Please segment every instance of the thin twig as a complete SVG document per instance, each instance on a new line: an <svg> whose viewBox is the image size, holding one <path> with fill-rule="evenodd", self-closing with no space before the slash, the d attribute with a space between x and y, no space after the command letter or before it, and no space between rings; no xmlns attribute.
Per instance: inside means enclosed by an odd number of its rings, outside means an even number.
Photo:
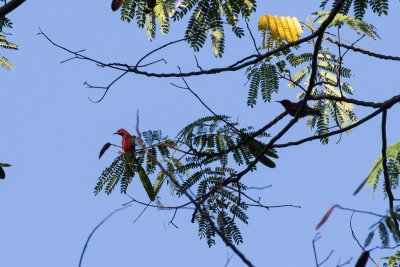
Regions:
<svg viewBox="0 0 400 267"><path fill-rule="evenodd" d="M122 207L115 210L102 220L92 231L87 239L87 240L82 251L79 263L79 267L81 267L82 262L83 258L85 252L90 239L97 229L107 220L112 216L119 211L120 211L129 207L131 207L131 205L127 205L127 206Z"/></svg>
<svg viewBox="0 0 400 267"><path fill-rule="evenodd" d="M135 222L139 219L149 206L149 205L151 202L150 200L149 202L142 211L133 222L133 223L137 223Z"/></svg>
<svg viewBox="0 0 400 267"><path fill-rule="evenodd" d="M171 224L177 228L178 230L179 228L179 227L173 223L173 221L177 213L178 209L175 209L174 215L173 216L168 224L168 225Z"/></svg>
<svg viewBox="0 0 400 267"><path fill-rule="evenodd" d="M350 257L347 261L341 264L340 262L340 258L338 262L338 263L336 267L341 267L351 263L351 261L353 258L354 257Z"/></svg>
<svg viewBox="0 0 400 267"><path fill-rule="evenodd" d="M347 208L345 208L339 205L336 205L336 208L338 208L342 210L349 211L357 213L369 214L370 215L376 216L381 218L385 218L386 217L385 215L381 215L373 212L358 210Z"/></svg>
<svg viewBox="0 0 400 267"><path fill-rule="evenodd" d="M352 218L354 214L354 212L353 212L350 218L350 225L351 233L354 239L362 250L365 252L367 252L356 237L352 227ZM370 258L372 262L378 267L380 267L373 259L369 254L369 260Z"/></svg>
<svg viewBox="0 0 400 267"><path fill-rule="evenodd" d="M312 239L312 244L314 255L314 256L316 267L319 267L317 254L315 245L316 241L318 241L321 237L320 238L320 234L319 232L317 233L316 234L313 240Z"/></svg>
<svg viewBox="0 0 400 267"><path fill-rule="evenodd" d="M98 88L105 89L105 90L102 96L99 100L95 101L93 101L90 97L89 100L93 103L98 103L102 101L108 92L112 85L120 79L129 72L126 71L124 72L111 82L108 86L104 87L94 86L91 85L86 82L84 84L88 86L90 88Z"/></svg>
<svg viewBox="0 0 400 267"><path fill-rule="evenodd" d="M343 3L343 0L337 2L335 6L331 11L328 17L315 32L309 35L296 41L286 44L260 55L254 54L243 58L228 66L218 68L214 68L206 70L194 71L183 73L155 73L138 70L139 63L146 57L170 44L186 40L188 38L184 38L167 44L148 53L139 60L136 67L133 68L129 67L124 67L106 64L94 59L82 55L78 53L79 59L87 60L111 68L134 73L150 77L182 77L195 76L207 74L215 74L230 71L236 71L255 64L273 55L291 47L295 46L313 39L322 35L339 10ZM71 50L56 43L40 30L40 34L44 36L51 44L69 53L76 54Z"/></svg>
<svg viewBox="0 0 400 267"><path fill-rule="evenodd" d="M245 20L247 27L248 30L253 42L256 52L260 55L261 55L257 47L255 39L249 26L248 22L248 18L243 19Z"/></svg>
<svg viewBox="0 0 400 267"><path fill-rule="evenodd" d="M235 254L232 254L230 257L228 253L227 257L227 261L225 265L225 267L227 267L230 261Z"/></svg>
<svg viewBox="0 0 400 267"><path fill-rule="evenodd" d="M125 193L125 195L129 197L131 200L130 202L123 204L123 206L127 205L133 202L135 202L142 205L156 208L166 210L172 210L185 208L188 209L192 209L194 208L186 207L187 206L191 204L191 202L186 203L178 206L164 206L149 204L145 203L141 201L139 201L130 196L129 194Z"/></svg>

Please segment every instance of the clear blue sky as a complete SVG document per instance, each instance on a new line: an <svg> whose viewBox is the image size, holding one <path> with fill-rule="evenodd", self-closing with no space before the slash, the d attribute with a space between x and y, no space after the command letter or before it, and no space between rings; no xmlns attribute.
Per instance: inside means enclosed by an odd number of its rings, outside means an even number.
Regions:
<svg viewBox="0 0 400 267"><path fill-rule="evenodd" d="M104 142L120 143L120 137L111 135L121 127L133 132L136 122L136 110L140 110L141 130L160 129L172 138L188 123L210 113L186 91L171 86L169 82L180 83L180 79L160 79L129 75L117 83L101 103L93 105L87 97L95 99L101 96L102 90L85 88L84 81L97 85L105 85L120 74L116 71L98 67L88 62L74 60L59 64L72 56L53 46L38 34L40 28L57 42L73 50L86 49L86 55L108 62L134 63L148 51L167 41L181 38L184 30L181 24L174 24L170 36L159 36L154 42L148 42L144 31L133 24L121 23L119 14L111 11L109 1L43 1L28 1L10 15L15 27L8 38L20 46L20 51L0 51L14 64L12 72L1 69L0 106L1 117L0 146L0 162L10 162L14 167L6 169L7 178L0 181L0 267L52 267L77 266L82 249L90 232L105 216L130 199L116 191L108 197L102 193L96 197L92 192L98 176L117 154L117 149L112 149L99 161L98 153ZM280 150L276 169L259 168L258 172L249 174L244 181L252 186L273 185L269 189L249 192L256 197L260 196L266 205L295 204L303 208L249 209L250 223L241 227L245 242L240 248L256 266L315 266L311 242L316 232L314 227L332 204L381 213L388 206L380 190L373 201L371 189L364 188L357 197L351 196L354 190L366 176L381 149L379 116L342 137L338 145L334 136L329 145L323 146L318 141ZM197 235L197 224L190 224L191 211L179 211L174 221L180 229L167 225L174 212L148 209L137 222L132 223L144 207L136 204L108 220L91 239L82 266L106 267L111 266L170 266L176 267L225 266L227 255L233 252L219 241L211 249ZM204 77L187 78L189 84L217 113L229 115L244 125L262 126L283 111L278 103L260 103L253 110L246 106L247 88L244 71ZM382 101L398 93L398 63L379 60L350 52L344 61L356 75L351 81L358 99ZM337 210L321 230L322 239L317 243L319 258L323 259L331 249L336 250L326 266L335 266L340 258L359 257L360 249L352 238L349 227L350 213ZM376 25L383 40L362 40L359 45L383 54L399 55L397 21L399 14L398 3L394 3L387 17L366 16L366 20ZM264 13L282 16L294 16L304 21L311 12L318 10L319 1L259 1L257 11L250 23L258 43L262 40L256 29L259 16ZM226 52L222 60L213 59L210 43L197 55L203 67L223 66L255 51L247 34L242 40L229 37L226 42ZM156 66L154 70L175 71L178 64L185 71L196 68L193 52L183 43L155 55L149 60L166 59L169 65ZM388 112L388 144L400 140L398 118L400 109L398 104ZM370 216L355 214L353 221L357 236L363 241L370 225L377 219ZM295 140L314 134L305 125L305 120L300 120L280 142ZM288 89L282 81L279 95L274 95L273 100L294 99L298 90ZM128 193L145 202L147 198L140 183L133 181ZM160 193L165 205L186 202L172 197L166 186ZM239 258L234 256L228 266L244 266ZM270 132L275 133L288 122L286 118ZM359 118L368 113L368 109L356 108ZM389 251L373 256L389 255Z"/></svg>

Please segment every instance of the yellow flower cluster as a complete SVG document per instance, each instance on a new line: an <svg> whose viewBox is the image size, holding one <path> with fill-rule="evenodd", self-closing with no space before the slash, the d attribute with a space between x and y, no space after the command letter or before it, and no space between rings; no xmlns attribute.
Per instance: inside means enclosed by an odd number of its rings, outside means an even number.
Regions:
<svg viewBox="0 0 400 267"><path fill-rule="evenodd" d="M262 31L264 39L262 43L265 43L265 33L268 32L270 38L274 39L276 43L283 40L289 42L297 41L299 36L304 32L301 27L299 22L296 17L291 18L289 17L281 17L269 15L265 15L263 14L260 18L258 24L258 30ZM270 44L271 42L266 41Z"/></svg>

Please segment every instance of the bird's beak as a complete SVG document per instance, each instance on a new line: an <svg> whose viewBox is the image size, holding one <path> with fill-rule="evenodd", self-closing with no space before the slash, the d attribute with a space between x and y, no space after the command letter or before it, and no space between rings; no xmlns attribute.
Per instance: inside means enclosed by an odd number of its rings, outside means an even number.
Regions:
<svg viewBox="0 0 400 267"><path fill-rule="evenodd" d="M280 101L274 101L280 103L282 102Z"/></svg>
<svg viewBox="0 0 400 267"><path fill-rule="evenodd" d="M116 132L112 135L115 135L119 133Z"/></svg>

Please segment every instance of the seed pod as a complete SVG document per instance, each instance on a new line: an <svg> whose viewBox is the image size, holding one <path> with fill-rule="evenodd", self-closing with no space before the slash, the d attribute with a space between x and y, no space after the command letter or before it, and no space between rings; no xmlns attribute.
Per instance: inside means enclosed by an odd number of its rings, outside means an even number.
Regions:
<svg viewBox="0 0 400 267"><path fill-rule="evenodd" d="M369 251L364 251L359 258L355 265L355 267L365 267L369 257Z"/></svg>
<svg viewBox="0 0 400 267"><path fill-rule="evenodd" d="M5 177L5 173L2 167L0 165L0 179L4 179Z"/></svg>
<svg viewBox="0 0 400 267"><path fill-rule="evenodd" d="M101 150L99 154L99 160L101 158L104 153L111 145L111 143L106 143Z"/></svg>
<svg viewBox="0 0 400 267"><path fill-rule="evenodd" d="M113 0L111 5L111 9L114 11L116 11L122 6L125 1L126 0Z"/></svg>

